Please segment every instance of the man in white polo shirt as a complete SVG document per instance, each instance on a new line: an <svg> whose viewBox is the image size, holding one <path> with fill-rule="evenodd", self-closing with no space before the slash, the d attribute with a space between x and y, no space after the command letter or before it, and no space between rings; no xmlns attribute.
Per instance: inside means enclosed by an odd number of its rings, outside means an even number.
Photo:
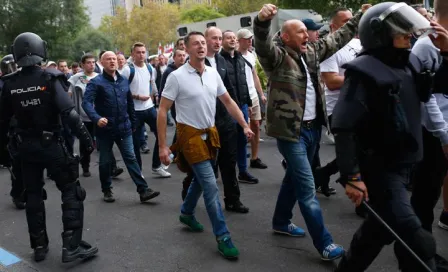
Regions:
<svg viewBox="0 0 448 272"><path fill-rule="evenodd" d="M239 252L233 244L223 215L219 198L219 192L213 166L217 154L217 150L220 146L218 132L215 126L216 102L217 97L223 103L229 113L242 127L246 136L250 139L253 135L238 106L229 95L216 69L205 65L205 59L207 55L206 39L201 32L191 32L185 38L186 49L190 57L188 62L169 75L163 92L159 110L159 117L157 123L159 134L160 159L165 165L170 162L170 149L166 144L167 113L173 103L176 102L177 138L176 143L172 146L172 150L177 152L176 160L180 169L186 172L192 172L194 176L181 210L180 221L194 231L199 232L204 228L196 219L194 215L196 205L203 191L206 209L212 224L214 234L218 243L218 250L226 258L238 258Z"/></svg>
<svg viewBox="0 0 448 272"><path fill-rule="evenodd" d="M169 177L172 175L167 172L161 164L159 157L157 126L157 111L154 104L158 95L156 87L151 73L152 67L147 66L145 62L146 54L146 49L144 43L136 42L132 48L132 55L133 63L127 66L123 70L122 75L128 79L130 83L130 87L134 100L134 105L137 122L136 130L133 134L133 138L134 150L136 157L141 169L142 169L142 162L140 152L140 138L141 130L145 123L149 125L156 138L153 154L152 168L153 174L163 177Z"/></svg>

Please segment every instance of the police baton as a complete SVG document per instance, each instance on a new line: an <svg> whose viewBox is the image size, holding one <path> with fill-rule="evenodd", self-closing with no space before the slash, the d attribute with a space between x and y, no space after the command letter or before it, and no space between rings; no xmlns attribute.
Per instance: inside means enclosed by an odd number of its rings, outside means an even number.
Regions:
<svg viewBox="0 0 448 272"><path fill-rule="evenodd" d="M376 220L389 231L389 232L414 258L416 260L420 263L425 270L429 272L433 272L423 260L404 242L400 237L375 211L363 198L361 205L362 204ZM336 182L341 184L345 189L346 184L347 185L363 193L364 193L364 191L358 187L348 182L344 184L341 179L340 177Z"/></svg>

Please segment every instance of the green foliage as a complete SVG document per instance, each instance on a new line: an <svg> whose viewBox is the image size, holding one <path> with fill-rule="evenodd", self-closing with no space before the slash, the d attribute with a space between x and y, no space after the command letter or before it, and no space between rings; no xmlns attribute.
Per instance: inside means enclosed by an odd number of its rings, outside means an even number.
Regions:
<svg viewBox="0 0 448 272"><path fill-rule="evenodd" d="M93 53L102 50L113 50L112 43L108 36L98 30L94 29L89 29L84 31L73 41L72 48L72 59L79 62L83 54L89 52Z"/></svg>
<svg viewBox="0 0 448 272"><path fill-rule="evenodd" d="M6 54L10 53L10 47L17 35L24 32L32 32L37 34L47 41L48 45L48 57L55 60L59 58L66 58L71 56L71 44L77 36L89 23L88 16L82 0L0 0L0 34L0 54Z"/></svg>
<svg viewBox="0 0 448 272"><path fill-rule="evenodd" d="M212 3L214 3L218 11L219 12L228 16L254 12L260 10L264 3L268 3L277 4L278 0L273 0L269 1L263 0L247 0L243 1L239 0L216 0ZM296 0L292 0L293 3Z"/></svg>
<svg viewBox="0 0 448 272"><path fill-rule="evenodd" d="M181 11L181 22L184 23L200 22L202 21L225 17L226 15L223 14L218 12L210 6L208 5L196 5L188 9L184 10Z"/></svg>

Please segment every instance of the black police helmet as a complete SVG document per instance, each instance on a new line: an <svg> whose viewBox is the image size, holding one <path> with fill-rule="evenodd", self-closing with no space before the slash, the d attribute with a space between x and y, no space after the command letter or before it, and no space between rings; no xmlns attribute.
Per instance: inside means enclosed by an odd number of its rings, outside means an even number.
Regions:
<svg viewBox="0 0 448 272"><path fill-rule="evenodd" d="M46 42L41 39L40 36L30 32L26 32L21 34L16 37L12 46L12 50L14 58L18 66L21 67L33 66L42 62L46 60L47 48Z"/></svg>
<svg viewBox="0 0 448 272"><path fill-rule="evenodd" d="M17 70L17 66L16 65L12 54L10 54L3 57L0 62L0 70L2 74L2 75L6 75L16 71Z"/></svg>
<svg viewBox="0 0 448 272"><path fill-rule="evenodd" d="M398 3L394 2L385 2L373 6L366 11L362 16L358 26L359 37L364 50L375 49L379 48L392 46L393 42L392 36L390 30L387 25L378 17L389 8Z"/></svg>

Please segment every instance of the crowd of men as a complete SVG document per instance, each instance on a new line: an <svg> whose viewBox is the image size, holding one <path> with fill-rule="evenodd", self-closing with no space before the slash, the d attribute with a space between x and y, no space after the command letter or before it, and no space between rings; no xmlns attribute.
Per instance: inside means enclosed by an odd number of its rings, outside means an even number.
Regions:
<svg viewBox="0 0 448 272"><path fill-rule="evenodd" d="M195 217L195 208L202 193L219 251L225 258L234 259L240 254L233 242L221 208L217 180L220 175L223 184L225 210L246 214L250 210L242 202L239 183L256 184L261 181L248 172L248 167L266 169L267 165L258 157L261 123L266 115L266 134L276 139L285 170L272 221L273 232L294 237L305 237L305 230L292 223L292 211L297 201L315 247L322 260L329 261L341 258L337 271L365 271L385 245L395 242L395 251L401 271L439 271L448 262L436 253L436 244L432 235L433 211L443 188L444 210L440 216L439 227L448 230L448 185L443 187L447 172L448 126L444 77L448 69L448 2L436 0L434 19L420 6L410 7L403 3L364 4L354 15L349 9L339 8L330 15L330 34L319 37L320 25L309 19L286 21L278 33L271 33L270 23L277 13L277 6L265 4L254 19L253 32L242 28L236 33L211 26L203 32L192 32L178 41L169 59L162 55L147 60L147 48L142 42L134 42L129 59L121 53L102 51L98 57L87 53L69 69L66 61L42 63L46 56L44 42L35 34L23 33L14 40L13 54L2 59L0 114L1 165L11 166L13 203L20 209L26 208L30 239L36 261L44 260L49 248L45 222L43 170L55 181L62 193L64 230L63 235L63 262L93 257L99 250L82 240L83 203L86 193L78 181L78 161L84 177L90 177L90 156L95 147L99 153L99 178L105 202L115 202L111 180L124 172L117 164L113 150L115 144L134 183L141 202L149 201L161 193L150 188L143 172L141 153L149 153L146 128L155 135L151 168L154 175L169 178L168 168L173 161L186 176L182 183L181 194L183 202L178 221L199 233L205 228ZM330 176L338 173L349 198L356 204L357 214L367 218L354 236L348 252L336 243L325 226L316 192L331 196L337 191L329 186ZM319 151L323 126L335 138L336 158L325 166L320 165ZM261 67L268 78L267 97L260 78L257 67ZM384 219L383 224L365 212L370 206ZM167 139L167 127L174 125L177 129L172 142ZM80 139L79 158L74 153L74 135ZM410 200L407 194L409 183L414 189ZM383 226L384 222L394 230L394 235ZM32 86L38 86L42 92L31 91ZM248 142L252 152L247 153Z"/></svg>

